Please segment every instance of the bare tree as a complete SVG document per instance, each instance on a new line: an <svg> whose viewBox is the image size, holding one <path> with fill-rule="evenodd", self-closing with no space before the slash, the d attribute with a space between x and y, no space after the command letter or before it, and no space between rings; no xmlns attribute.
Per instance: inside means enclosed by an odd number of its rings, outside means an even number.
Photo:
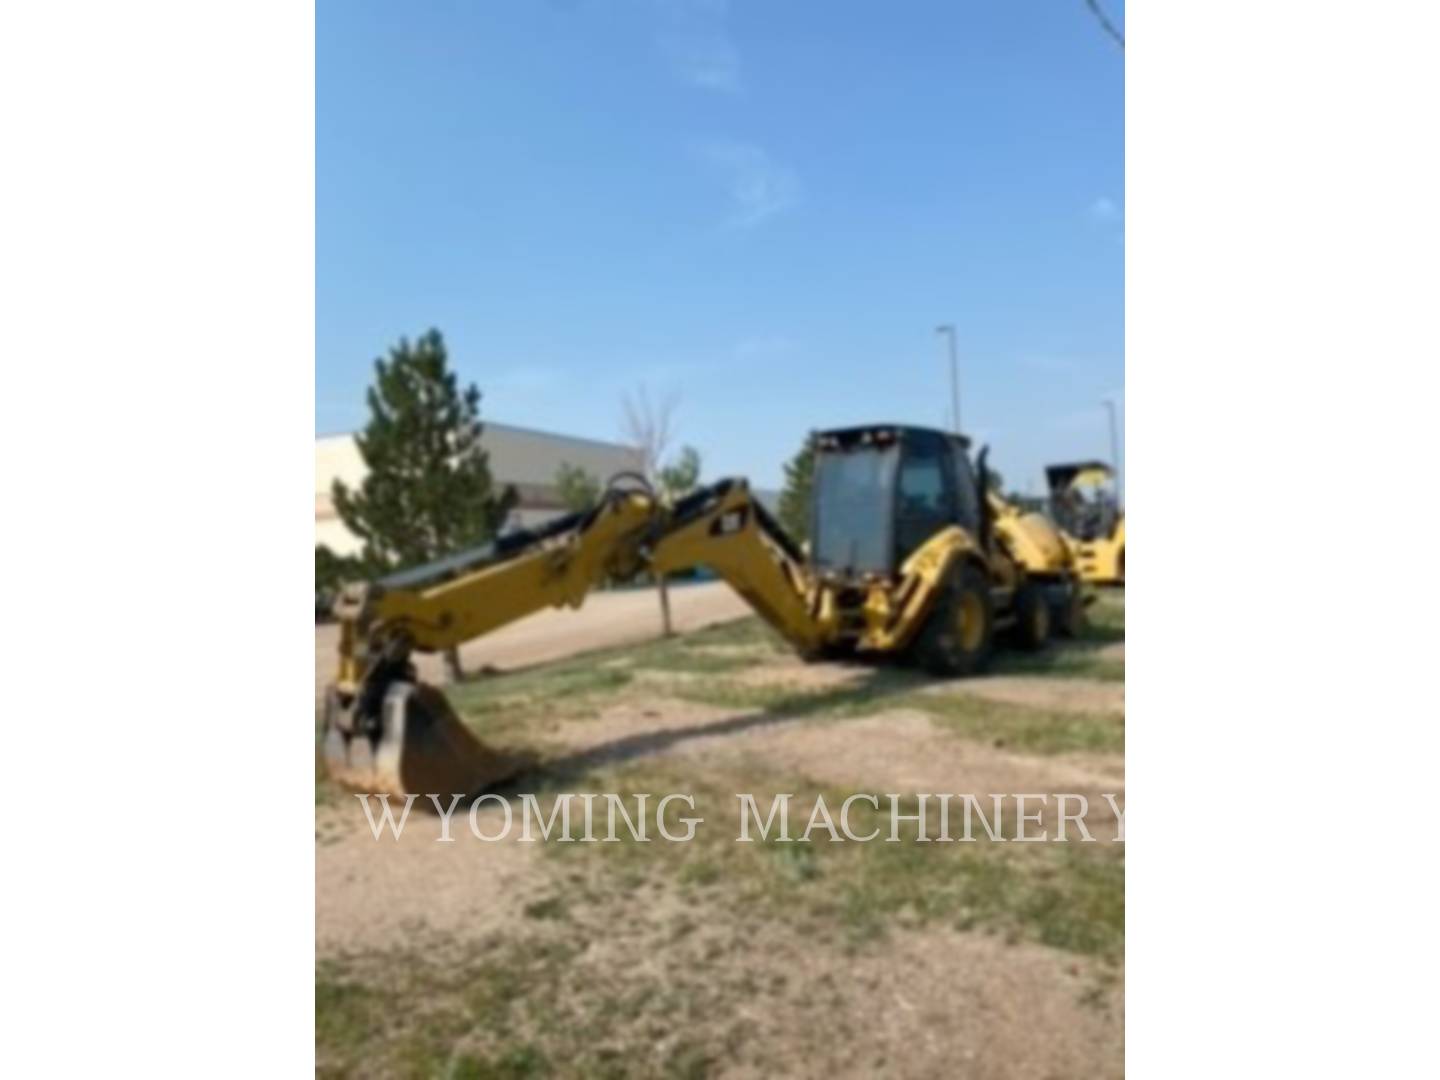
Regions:
<svg viewBox="0 0 1440 1080"><path fill-rule="evenodd" d="M658 402L652 401L647 388L643 384L632 394L624 394L622 429L625 437L641 454L641 470L649 481L655 482L673 436L673 418L680 401L678 392L670 391Z"/></svg>
<svg viewBox="0 0 1440 1080"><path fill-rule="evenodd" d="M657 402L652 399L646 387L642 384L633 394L627 393L623 397L622 432L627 441L637 449L641 458L641 469L647 481L658 490L660 486L664 459L673 437L673 419L680 400L678 392L670 391ZM660 601L663 635L673 635L673 629L666 577L662 574L655 577Z"/></svg>

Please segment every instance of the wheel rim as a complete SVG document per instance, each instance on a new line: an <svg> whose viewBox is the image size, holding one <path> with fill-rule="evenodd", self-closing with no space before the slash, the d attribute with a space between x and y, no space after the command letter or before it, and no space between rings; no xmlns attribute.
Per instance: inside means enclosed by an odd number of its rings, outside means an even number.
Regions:
<svg viewBox="0 0 1440 1080"><path fill-rule="evenodd" d="M962 649L966 652L973 652L979 648L983 639L985 613L979 596L972 592L967 592L962 595L958 606L959 622L959 637Z"/></svg>

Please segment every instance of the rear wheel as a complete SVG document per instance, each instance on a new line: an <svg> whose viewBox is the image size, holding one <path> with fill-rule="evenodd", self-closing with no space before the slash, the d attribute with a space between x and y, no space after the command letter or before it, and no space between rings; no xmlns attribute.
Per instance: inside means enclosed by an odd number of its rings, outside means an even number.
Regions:
<svg viewBox="0 0 1440 1080"><path fill-rule="evenodd" d="M967 562L955 571L936 599L935 605L914 646L913 657L925 669L936 675L969 675L983 670L989 660L994 638L994 617L988 579L979 568Z"/></svg>
<svg viewBox="0 0 1440 1080"><path fill-rule="evenodd" d="M1050 605L1043 588L1035 582L1028 582L1016 592L1014 604L1015 625L1013 631L1014 642L1022 649L1033 651L1043 648L1049 639L1051 630L1051 614Z"/></svg>
<svg viewBox="0 0 1440 1080"><path fill-rule="evenodd" d="M1084 632L1087 620L1085 598L1077 581L1072 581L1064 599L1058 603L1052 613L1055 630L1059 635L1069 638L1080 637Z"/></svg>

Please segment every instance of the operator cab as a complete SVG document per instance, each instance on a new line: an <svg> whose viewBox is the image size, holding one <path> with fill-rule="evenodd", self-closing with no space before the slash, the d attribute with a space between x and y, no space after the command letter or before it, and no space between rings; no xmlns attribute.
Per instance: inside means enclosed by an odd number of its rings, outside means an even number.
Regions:
<svg viewBox="0 0 1440 1080"><path fill-rule="evenodd" d="M957 525L977 537L983 532L982 500L966 437L931 429L897 425L878 425L818 432L815 437L816 457L811 514L812 562L817 573L852 580L868 577L891 577L914 551L946 526Z"/></svg>
<svg viewBox="0 0 1440 1080"><path fill-rule="evenodd" d="M1065 532L1083 542L1109 538L1116 528L1120 513L1113 469L1107 463L1099 461L1085 461L1046 466L1046 474L1050 497L1050 514L1055 523Z"/></svg>

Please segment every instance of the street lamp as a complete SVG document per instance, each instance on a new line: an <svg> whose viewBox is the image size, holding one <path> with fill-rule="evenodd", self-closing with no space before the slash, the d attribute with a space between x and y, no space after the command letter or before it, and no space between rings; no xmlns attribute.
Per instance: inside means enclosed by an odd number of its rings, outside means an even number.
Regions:
<svg viewBox="0 0 1440 1080"><path fill-rule="evenodd" d="M1108 398L1102 401L1108 412L1110 445L1112 466L1116 474L1116 485L1118 490L1120 486L1120 464L1115 401Z"/></svg>
<svg viewBox="0 0 1440 1080"><path fill-rule="evenodd" d="M958 367L956 337L954 324L942 324L936 327L937 335L948 337L948 350L950 367L953 425L956 434L960 434L960 403L958 383Z"/></svg>

